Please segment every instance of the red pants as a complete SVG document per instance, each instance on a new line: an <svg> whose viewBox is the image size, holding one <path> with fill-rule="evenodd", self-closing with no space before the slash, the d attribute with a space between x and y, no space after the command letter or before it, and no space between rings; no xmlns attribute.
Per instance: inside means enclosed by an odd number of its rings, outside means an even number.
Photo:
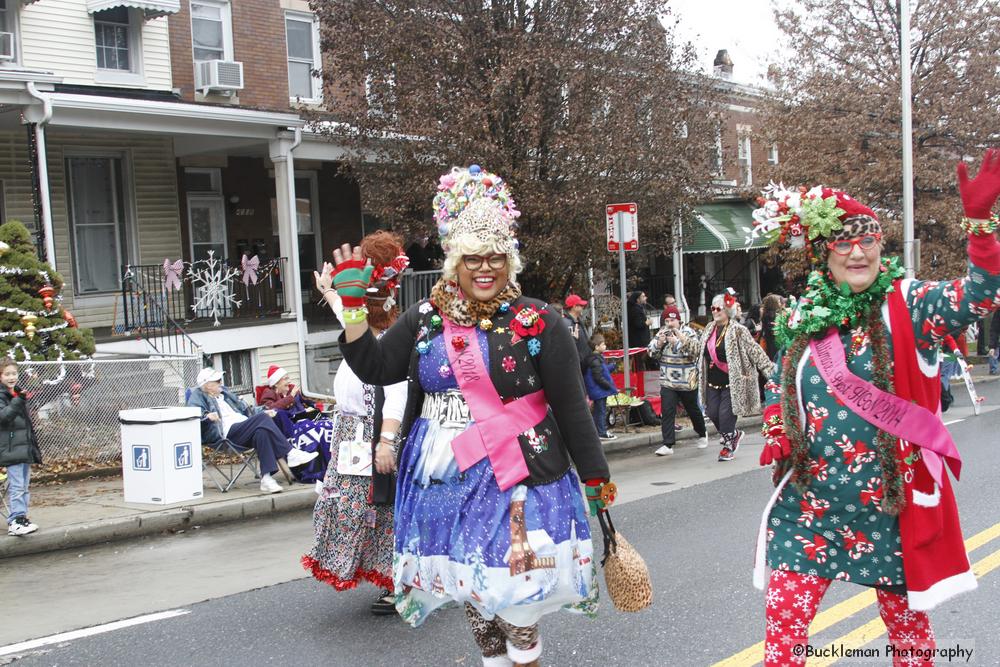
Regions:
<svg viewBox="0 0 1000 667"><path fill-rule="evenodd" d="M776 667L790 665L803 665L807 662L804 649L808 644L808 629L832 580L790 571L772 570L766 596L766 633L764 667ZM906 656L906 649L932 649L936 646L928 614L910 610L906 596L876 588L879 611L887 630L890 642L896 650L892 662L894 666L913 665L933 665L933 661Z"/></svg>

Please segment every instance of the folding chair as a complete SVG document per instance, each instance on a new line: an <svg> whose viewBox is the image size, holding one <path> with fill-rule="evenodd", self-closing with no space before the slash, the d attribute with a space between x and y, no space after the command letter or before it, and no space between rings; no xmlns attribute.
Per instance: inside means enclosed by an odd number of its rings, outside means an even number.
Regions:
<svg viewBox="0 0 1000 667"><path fill-rule="evenodd" d="M203 447L203 471L207 471L211 480L222 493L228 492L237 482L240 476L248 469L253 473L255 479L260 479L260 474L256 463L257 457L256 450L239 446L227 439L223 439L214 443L205 443Z"/></svg>
<svg viewBox="0 0 1000 667"><path fill-rule="evenodd" d="M208 472L209 477L222 494L228 492L237 482L240 476L248 469L253 473L255 479L260 479L260 474L256 464L257 454L255 449L238 446L226 437L214 443L203 443L202 456L203 472ZM192 391L189 387L185 392L185 404L189 399Z"/></svg>

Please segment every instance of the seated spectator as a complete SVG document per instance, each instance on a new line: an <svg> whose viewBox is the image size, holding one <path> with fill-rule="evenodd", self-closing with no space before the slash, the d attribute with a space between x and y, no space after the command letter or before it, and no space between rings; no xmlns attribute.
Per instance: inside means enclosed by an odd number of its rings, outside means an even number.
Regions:
<svg viewBox="0 0 1000 667"><path fill-rule="evenodd" d="M252 447L256 450L261 471L260 490L267 493L281 492L282 488L273 477L282 464L292 467L300 466L316 458L317 452L307 453L293 449L274 421L275 411L261 408L252 408L221 384L224 373L213 368L204 368L197 376L197 387L191 391L186 405L200 408L202 412L201 430L204 443L214 443L226 438L238 447Z"/></svg>
<svg viewBox="0 0 1000 667"><path fill-rule="evenodd" d="M313 402L303 397L299 387L291 383L286 370L276 365L271 365L267 371L266 386L259 393L258 404L275 411L274 419L285 436L290 439L296 449L309 453L318 452L318 458L307 466L300 467L293 471L297 479L302 482L322 481L332 455L329 446L333 439L332 424L317 408Z"/></svg>

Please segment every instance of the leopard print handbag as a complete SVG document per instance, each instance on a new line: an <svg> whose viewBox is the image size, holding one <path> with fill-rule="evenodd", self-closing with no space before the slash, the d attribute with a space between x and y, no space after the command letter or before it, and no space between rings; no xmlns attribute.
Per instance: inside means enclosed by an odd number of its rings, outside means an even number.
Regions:
<svg viewBox="0 0 1000 667"><path fill-rule="evenodd" d="M604 555L601 562L604 570L607 593L618 610L629 612L637 612L651 605L653 601L653 593L650 575L645 561L632 545L615 529L607 509L598 512L598 518L604 538Z"/></svg>

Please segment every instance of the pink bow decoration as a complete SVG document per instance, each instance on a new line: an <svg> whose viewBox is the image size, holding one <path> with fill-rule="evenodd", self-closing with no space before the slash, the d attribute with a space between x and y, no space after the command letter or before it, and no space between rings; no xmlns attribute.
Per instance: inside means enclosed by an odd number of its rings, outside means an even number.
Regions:
<svg viewBox="0 0 1000 667"><path fill-rule="evenodd" d="M172 288L175 290L180 290L182 285L180 276L183 270L183 260L179 259L172 263L165 257L162 267L164 276L164 284L163 289L166 291Z"/></svg>
<svg viewBox="0 0 1000 667"><path fill-rule="evenodd" d="M242 256L242 280L245 286L252 284L257 285L257 274L256 272L260 264L259 257L255 255L251 258L249 258L245 255Z"/></svg>

